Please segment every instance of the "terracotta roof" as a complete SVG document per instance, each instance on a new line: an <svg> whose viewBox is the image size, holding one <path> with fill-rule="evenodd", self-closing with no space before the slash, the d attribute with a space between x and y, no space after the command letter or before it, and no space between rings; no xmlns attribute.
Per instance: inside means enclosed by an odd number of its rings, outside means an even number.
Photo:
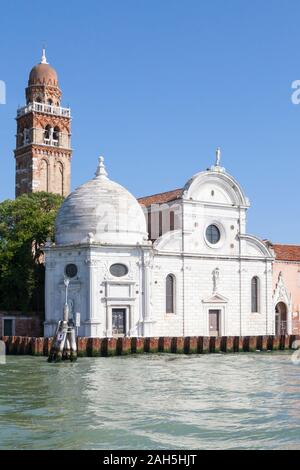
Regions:
<svg viewBox="0 0 300 470"><path fill-rule="evenodd" d="M29 86L34 85L45 85L58 86L58 80L56 71L49 64L41 63L33 67L31 71L29 76L29 80L28 84Z"/></svg>
<svg viewBox="0 0 300 470"><path fill-rule="evenodd" d="M177 189L170 191L156 194L140 198L138 200L139 203L147 207L151 206L153 204L161 204L173 201L181 197L183 192L183 189Z"/></svg>
<svg viewBox="0 0 300 470"><path fill-rule="evenodd" d="M275 252L276 258L277 260L290 261L300 261L300 245L289 245L277 244L273 244L271 245Z"/></svg>

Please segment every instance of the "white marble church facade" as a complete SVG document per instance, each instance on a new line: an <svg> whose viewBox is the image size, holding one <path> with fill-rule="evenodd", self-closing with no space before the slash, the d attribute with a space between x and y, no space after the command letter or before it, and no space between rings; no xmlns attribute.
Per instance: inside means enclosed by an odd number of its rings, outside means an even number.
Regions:
<svg viewBox="0 0 300 470"><path fill-rule="evenodd" d="M176 195L165 202L144 208L126 189L109 179L101 157L95 178L79 187L67 197L60 210L56 222L56 244L48 243L46 249L46 309L45 336L53 336L58 321L62 316L65 299L64 277L69 277L68 302L71 317L79 311L81 319L79 335L92 337L131 336L226 336L269 335L275 333L275 315L273 303L272 268L274 256L265 243L254 236L246 234L246 216L249 202L238 182L220 166L220 154L217 150L216 164L209 169L194 175ZM158 235L152 236L156 229L155 220L160 224Z"/></svg>

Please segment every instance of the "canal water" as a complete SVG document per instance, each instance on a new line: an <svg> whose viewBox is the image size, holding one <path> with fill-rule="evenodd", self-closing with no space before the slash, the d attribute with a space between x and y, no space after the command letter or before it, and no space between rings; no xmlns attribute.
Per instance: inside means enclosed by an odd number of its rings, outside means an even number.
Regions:
<svg viewBox="0 0 300 470"><path fill-rule="evenodd" d="M290 353L277 353L190 355L142 355L108 358L82 358L76 363L48 364L44 358L8 356L6 365L0 365L0 449L215 449L300 449L300 366L292 363Z"/></svg>

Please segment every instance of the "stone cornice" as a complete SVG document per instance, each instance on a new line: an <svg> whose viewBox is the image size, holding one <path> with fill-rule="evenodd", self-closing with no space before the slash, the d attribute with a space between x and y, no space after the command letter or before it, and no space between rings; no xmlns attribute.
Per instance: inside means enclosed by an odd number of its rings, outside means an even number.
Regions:
<svg viewBox="0 0 300 470"><path fill-rule="evenodd" d="M68 148L59 147L53 146L33 144L27 144L29 145L14 150L15 157L17 157L29 153L27 154L31 157L32 156L32 152L34 152L45 155L45 154L49 154L59 156L72 156L72 149Z"/></svg>

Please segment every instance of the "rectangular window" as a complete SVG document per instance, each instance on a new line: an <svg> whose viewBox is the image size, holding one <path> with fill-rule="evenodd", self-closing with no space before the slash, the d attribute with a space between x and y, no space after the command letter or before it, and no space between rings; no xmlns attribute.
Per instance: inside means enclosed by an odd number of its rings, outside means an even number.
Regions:
<svg viewBox="0 0 300 470"><path fill-rule="evenodd" d="M175 229L175 216L174 211L171 211L170 214L170 231L174 231Z"/></svg>
<svg viewBox="0 0 300 470"><path fill-rule="evenodd" d="M3 324L3 335L6 336L13 336L13 320L11 319L4 319Z"/></svg>
<svg viewBox="0 0 300 470"><path fill-rule="evenodd" d="M161 237L163 233L163 216L162 211L159 211L159 237Z"/></svg>

